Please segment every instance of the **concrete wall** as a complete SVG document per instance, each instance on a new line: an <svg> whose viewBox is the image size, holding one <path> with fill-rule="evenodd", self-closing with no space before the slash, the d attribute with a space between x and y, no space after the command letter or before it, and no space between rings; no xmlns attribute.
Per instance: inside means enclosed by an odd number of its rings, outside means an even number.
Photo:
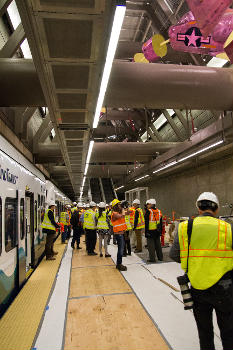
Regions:
<svg viewBox="0 0 233 350"><path fill-rule="evenodd" d="M173 209L176 213L176 217L193 215L197 213L197 209L195 207L195 202L199 194L205 191L213 191L219 198L221 207L220 211L220 215L229 215L230 211L229 207L224 207L233 202L233 157L221 160L180 173L181 174L172 175L162 179L154 180L148 183L142 184L149 187L149 198L156 198L159 207L164 214L171 216Z"/></svg>

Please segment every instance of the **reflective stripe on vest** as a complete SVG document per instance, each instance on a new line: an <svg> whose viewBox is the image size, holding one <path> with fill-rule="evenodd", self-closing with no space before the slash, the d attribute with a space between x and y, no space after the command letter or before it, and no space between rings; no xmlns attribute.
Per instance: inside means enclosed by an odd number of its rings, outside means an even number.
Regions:
<svg viewBox="0 0 233 350"><path fill-rule="evenodd" d="M68 223L67 217L67 213L65 212L61 212L60 217L60 223L64 223L62 224L67 225Z"/></svg>
<svg viewBox="0 0 233 350"><path fill-rule="evenodd" d="M48 212L51 211L53 213L54 219L55 220L54 212L50 209L47 209L44 215L44 217L43 221L41 225L41 228L47 229L51 230L56 231L56 228L55 227L51 222L48 216Z"/></svg>
<svg viewBox="0 0 233 350"><path fill-rule="evenodd" d="M95 230L96 229L95 216L95 212L93 210L89 209L90 210L86 210L84 214L84 223L83 228Z"/></svg>
<svg viewBox="0 0 233 350"><path fill-rule="evenodd" d="M202 216L194 219L189 252L188 275L192 286L197 289L204 290L212 286L227 272L233 270L233 261L232 238L231 225L219 219L209 216ZM187 267L188 245L188 234L187 236L188 221L180 223L178 231L180 248L181 267L186 271Z"/></svg>
<svg viewBox="0 0 233 350"><path fill-rule="evenodd" d="M114 221L112 221L113 212L111 218L111 219L113 227L113 232L115 233L123 231L126 231L127 230L127 226L125 221L125 217L123 217Z"/></svg>
<svg viewBox="0 0 233 350"><path fill-rule="evenodd" d="M127 229L128 231L132 229L132 227L130 221L130 216L129 215L125 215L125 222L127 226Z"/></svg>
<svg viewBox="0 0 233 350"><path fill-rule="evenodd" d="M130 210L130 223L133 227L134 223L135 213L135 209L136 208L132 207L128 210Z"/></svg>
<svg viewBox="0 0 233 350"><path fill-rule="evenodd" d="M149 230L156 230L157 228L157 210L153 209L149 209L150 213L149 218Z"/></svg>
<svg viewBox="0 0 233 350"><path fill-rule="evenodd" d="M113 226L111 221L112 211L111 209L108 213L108 216L110 221L110 225Z"/></svg>
<svg viewBox="0 0 233 350"><path fill-rule="evenodd" d="M140 208L136 209L139 213L138 221L136 229L141 229L145 227L144 215L142 210L143 209Z"/></svg>
<svg viewBox="0 0 233 350"><path fill-rule="evenodd" d="M109 226L107 222L107 212L105 211L103 211L101 216L99 216L99 212L96 213L96 216L98 220L97 225L97 229L104 229L108 230L109 228Z"/></svg>

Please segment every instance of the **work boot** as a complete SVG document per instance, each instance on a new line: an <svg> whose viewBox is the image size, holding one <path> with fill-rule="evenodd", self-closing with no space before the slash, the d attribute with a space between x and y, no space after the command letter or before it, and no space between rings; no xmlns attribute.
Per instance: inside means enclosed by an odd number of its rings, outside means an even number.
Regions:
<svg viewBox="0 0 233 350"><path fill-rule="evenodd" d="M53 251L53 255L57 255L59 253L55 251L54 253Z"/></svg>
<svg viewBox="0 0 233 350"><path fill-rule="evenodd" d="M103 257L103 255L104 254L100 253L100 257Z"/></svg>
<svg viewBox="0 0 233 350"><path fill-rule="evenodd" d="M105 254L105 258L111 257L111 255L109 254Z"/></svg>
<svg viewBox="0 0 233 350"><path fill-rule="evenodd" d="M136 249L135 248L134 253L141 253L143 251L141 250Z"/></svg>
<svg viewBox="0 0 233 350"><path fill-rule="evenodd" d="M77 249L83 249L79 246L77 246Z"/></svg>
<svg viewBox="0 0 233 350"><path fill-rule="evenodd" d="M56 258L54 257L47 257L46 260L56 260Z"/></svg>
<svg viewBox="0 0 233 350"><path fill-rule="evenodd" d="M127 269L127 267L121 264L117 265L116 264L116 269L118 269L120 271L126 271Z"/></svg>

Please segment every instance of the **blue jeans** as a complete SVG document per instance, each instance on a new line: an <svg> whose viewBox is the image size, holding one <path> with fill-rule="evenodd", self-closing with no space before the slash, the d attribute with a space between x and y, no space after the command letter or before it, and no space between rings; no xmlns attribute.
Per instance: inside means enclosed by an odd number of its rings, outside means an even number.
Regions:
<svg viewBox="0 0 233 350"><path fill-rule="evenodd" d="M117 234L115 235L118 247L117 256L117 265L121 265L122 263L122 258L124 250L124 234Z"/></svg>
<svg viewBox="0 0 233 350"><path fill-rule="evenodd" d="M66 225L64 225L64 232L62 232L62 238L61 236L62 240L62 243L65 243L65 241L67 238L67 232L68 226Z"/></svg>

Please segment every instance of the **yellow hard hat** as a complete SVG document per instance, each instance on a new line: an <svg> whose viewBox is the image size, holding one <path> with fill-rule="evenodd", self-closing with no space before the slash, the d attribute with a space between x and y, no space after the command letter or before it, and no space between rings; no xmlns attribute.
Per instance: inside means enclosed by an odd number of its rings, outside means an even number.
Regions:
<svg viewBox="0 0 233 350"><path fill-rule="evenodd" d="M111 204L112 206L113 207L119 203L121 202L117 199L114 199Z"/></svg>

